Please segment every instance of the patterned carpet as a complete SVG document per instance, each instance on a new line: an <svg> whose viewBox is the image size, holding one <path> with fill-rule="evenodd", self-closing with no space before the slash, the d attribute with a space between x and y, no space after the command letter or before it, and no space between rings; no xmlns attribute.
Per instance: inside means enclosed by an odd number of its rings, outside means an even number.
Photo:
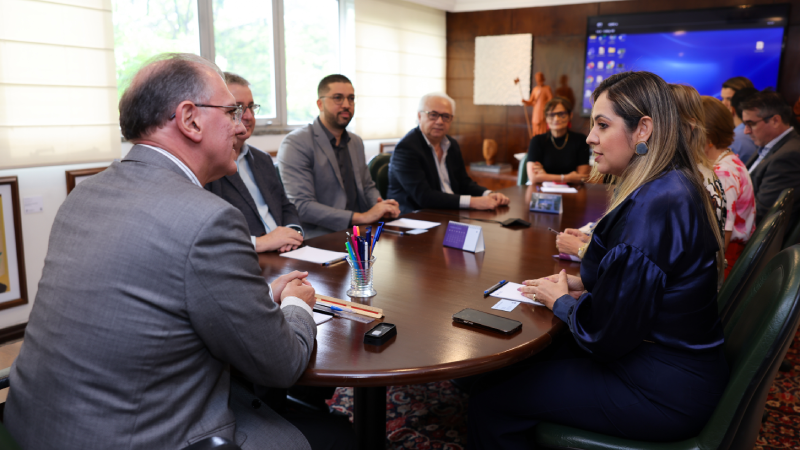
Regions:
<svg viewBox="0 0 800 450"><path fill-rule="evenodd" d="M387 394L387 449L456 450L465 450L467 423L466 412L468 397L448 381L418 385L390 387ZM754 450L800 449L800 331L787 354L787 359L792 365L792 371L787 373L779 372L770 391L766 404L767 420L763 425ZM335 396L327 402L334 408L349 415L352 421L352 388L337 388Z"/></svg>

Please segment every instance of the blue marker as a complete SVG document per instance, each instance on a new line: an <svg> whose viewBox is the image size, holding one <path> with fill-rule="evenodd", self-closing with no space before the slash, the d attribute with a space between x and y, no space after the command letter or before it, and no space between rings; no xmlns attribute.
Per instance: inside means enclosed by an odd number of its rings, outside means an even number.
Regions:
<svg viewBox="0 0 800 450"><path fill-rule="evenodd" d="M509 282L505 281L507 280L502 280L502 281L496 284L488 289L484 291L484 297L485 297L496 291Z"/></svg>

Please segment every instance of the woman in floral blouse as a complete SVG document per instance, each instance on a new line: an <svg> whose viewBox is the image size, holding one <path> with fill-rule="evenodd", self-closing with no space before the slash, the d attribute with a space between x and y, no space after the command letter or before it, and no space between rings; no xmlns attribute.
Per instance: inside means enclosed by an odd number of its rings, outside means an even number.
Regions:
<svg viewBox="0 0 800 450"><path fill-rule="evenodd" d="M746 167L735 153L727 148L732 142L734 135L732 117L728 109L718 100L712 97L703 96L702 101L705 114L705 124L707 141L705 150L708 157L714 166L714 171L723 185L727 204L727 213L724 227L727 265L725 272L726 277L741 253L745 245L752 235L755 229L755 201L751 178Z"/></svg>

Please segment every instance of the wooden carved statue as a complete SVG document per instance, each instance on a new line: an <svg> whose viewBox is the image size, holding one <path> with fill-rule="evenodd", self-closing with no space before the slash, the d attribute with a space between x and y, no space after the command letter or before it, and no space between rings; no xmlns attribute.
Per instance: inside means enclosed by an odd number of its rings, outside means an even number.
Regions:
<svg viewBox="0 0 800 450"><path fill-rule="evenodd" d="M495 159L497 152L497 144L495 140L491 139L484 139L483 144L483 155L487 166L491 166L495 164Z"/></svg>
<svg viewBox="0 0 800 450"><path fill-rule="evenodd" d="M551 88L545 84L545 77L540 71L535 74L536 85L531 92L530 100L522 100L525 105L533 107L532 124L532 134L535 135L546 133L548 129L545 120L544 108L546 103L553 98L553 94Z"/></svg>
<svg viewBox="0 0 800 450"><path fill-rule="evenodd" d="M572 89L568 83L569 79L567 74L562 74L559 78L559 85L555 92L555 96L567 99L574 109L576 105L574 93Z"/></svg>

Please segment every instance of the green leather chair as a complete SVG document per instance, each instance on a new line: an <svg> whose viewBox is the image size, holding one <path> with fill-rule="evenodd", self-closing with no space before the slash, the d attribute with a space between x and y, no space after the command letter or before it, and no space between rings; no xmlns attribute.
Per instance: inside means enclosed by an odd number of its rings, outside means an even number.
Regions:
<svg viewBox="0 0 800 450"><path fill-rule="evenodd" d="M732 311L741 300L747 290L748 285L752 284L759 272L782 248L788 213L779 209L765 218L757 227L756 230L749 240L721 288L718 295L718 311L723 324L727 323Z"/></svg>
<svg viewBox="0 0 800 450"><path fill-rule="evenodd" d="M374 156L368 163L368 168L371 176L373 180L377 186L378 180L378 172L380 168L389 164L391 157L391 153L382 153Z"/></svg>
<svg viewBox="0 0 800 450"><path fill-rule="evenodd" d="M388 172L389 170L389 164L385 164L380 167L377 172L377 177L375 180L376 186L380 193L382 198L386 199L387 197L389 178Z"/></svg>
<svg viewBox="0 0 800 450"><path fill-rule="evenodd" d="M517 186L523 186L527 184L528 180L527 172L526 168L527 164L527 153L520 162L518 169L518 175Z"/></svg>
<svg viewBox="0 0 800 450"><path fill-rule="evenodd" d="M800 219L794 225L794 226L787 230L786 236L783 244L783 248L787 248L793 245L800 243Z"/></svg>
<svg viewBox="0 0 800 450"><path fill-rule="evenodd" d="M765 268L743 302L737 307L732 319L724 328L725 339L724 350L731 369L729 382L715 411L699 435L682 441L667 443L644 442L606 436L569 427L541 422L533 431L532 437L541 448L561 448L595 450L622 449L653 450L727 450L752 449L759 432L767 395L779 366L793 340L800 318L800 246L796 245L780 252Z"/></svg>
<svg viewBox="0 0 800 450"><path fill-rule="evenodd" d="M777 199L773 205L763 217L767 217L771 214L778 210L782 210L786 211L791 217L791 213L793 206L794 198L793 192L793 188L787 188L782 191Z"/></svg>

